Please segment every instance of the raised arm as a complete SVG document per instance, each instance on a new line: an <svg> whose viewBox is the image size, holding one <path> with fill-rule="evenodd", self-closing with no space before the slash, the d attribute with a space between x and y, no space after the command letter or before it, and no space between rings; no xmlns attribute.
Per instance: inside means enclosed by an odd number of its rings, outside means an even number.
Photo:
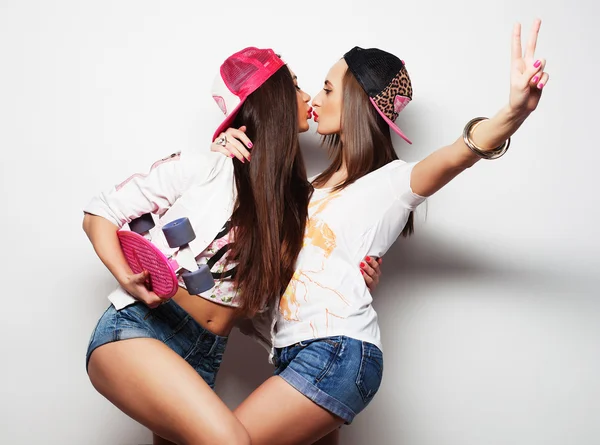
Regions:
<svg viewBox="0 0 600 445"><path fill-rule="evenodd" d="M512 39L510 89L509 102L493 117L465 127L466 138L461 135L455 142L436 151L414 166L410 184L414 193L423 196L430 196L439 190L459 174L486 156L493 159L505 151L504 145L538 106L544 86L548 83L549 76L545 71L546 60L535 57L535 52L541 21L537 19L533 24L524 55L521 46L521 24L515 24Z"/></svg>

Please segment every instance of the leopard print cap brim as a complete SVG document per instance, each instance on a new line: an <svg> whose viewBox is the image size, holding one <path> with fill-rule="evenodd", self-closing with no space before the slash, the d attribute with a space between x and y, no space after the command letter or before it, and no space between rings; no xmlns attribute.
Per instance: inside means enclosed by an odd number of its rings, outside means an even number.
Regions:
<svg viewBox="0 0 600 445"><path fill-rule="evenodd" d="M374 97L370 98L372 103L376 108L379 113L395 132L412 145L412 143L394 122L396 121L400 113L412 99L412 87L411 82L405 67L404 66L383 91Z"/></svg>

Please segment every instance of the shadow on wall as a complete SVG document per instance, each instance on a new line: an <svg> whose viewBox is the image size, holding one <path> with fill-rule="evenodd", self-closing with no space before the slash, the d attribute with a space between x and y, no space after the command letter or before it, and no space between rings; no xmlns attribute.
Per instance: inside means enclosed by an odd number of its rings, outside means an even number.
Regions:
<svg viewBox="0 0 600 445"><path fill-rule="evenodd" d="M459 236L453 241L435 235L431 230L427 230L423 216L426 212L426 206L421 206L415 215L416 234L408 239L400 238L385 255L382 268L383 274L380 286L376 293L375 309L390 298L397 298L405 286L410 289L410 284L424 276L436 276L451 275L455 277L469 278L518 274L515 270L499 268L491 253L489 257L482 257L481 250L473 251L466 249ZM268 361L268 353L264 348L235 329L230 339L216 387L217 392L230 408L235 408L255 389L272 375L273 367ZM318 138L315 134L303 134L300 138L309 177L316 174L327 165L327 150L320 146Z"/></svg>
<svg viewBox="0 0 600 445"><path fill-rule="evenodd" d="M451 274L455 276L480 276L503 273L492 266L487 266L484 258L475 258L471 252L462 254L460 245L447 243L428 235L422 234L409 239L400 239L388 252L384 258L382 280L376 296L381 303L390 298L396 298L399 290L403 289L402 282L418 280L418 276ZM268 353L264 348L236 329L232 333L217 382L216 391L230 408L235 408L255 389L272 375L273 367L268 361ZM392 286L396 292L390 292Z"/></svg>

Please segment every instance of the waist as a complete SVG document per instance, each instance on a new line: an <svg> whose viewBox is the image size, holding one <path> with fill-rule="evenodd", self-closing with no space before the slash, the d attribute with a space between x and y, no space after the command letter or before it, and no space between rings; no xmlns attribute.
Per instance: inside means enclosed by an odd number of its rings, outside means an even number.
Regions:
<svg viewBox="0 0 600 445"><path fill-rule="evenodd" d="M195 295L191 295L183 288L179 288L178 292L172 299L180 306L198 323L204 328L220 336L228 336L233 327L238 316L238 313L235 307L222 305L201 297Z"/></svg>
<svg viewBox="0 0 600 445"><path fill-rule="evenodd" d="M282 348L304 341L335 336L344 336L371 343L382 349L380 331L376 312L371 305L345 314L331 312L326 308L313 311L305 317L301 316L291 319L278 311L276 327L273 337L273 347Z"/></svg>

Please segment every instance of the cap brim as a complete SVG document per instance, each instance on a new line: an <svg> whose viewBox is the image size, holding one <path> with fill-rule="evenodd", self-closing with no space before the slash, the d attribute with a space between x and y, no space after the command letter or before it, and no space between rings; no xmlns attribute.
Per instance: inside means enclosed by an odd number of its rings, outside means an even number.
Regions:
<svg viewBox="0 0 600 445"><path fill-rule="evenodd" d="M218 138L220 134L224 132L226 129L230 127L240 109L244 102L245 101L241 101L234 109L225 119L218 127L213 136L213 142Z"/></svg>
<svg viewBox="0 0 600 445"><path fill-rule="evenodd" d="M408 138L397 125L388 118L380 109L377 105L373 98L370 98L370 100L373 105L382 118L386 121L392 130L407 142L412 145L412 141L408 139Z"/></svg>

